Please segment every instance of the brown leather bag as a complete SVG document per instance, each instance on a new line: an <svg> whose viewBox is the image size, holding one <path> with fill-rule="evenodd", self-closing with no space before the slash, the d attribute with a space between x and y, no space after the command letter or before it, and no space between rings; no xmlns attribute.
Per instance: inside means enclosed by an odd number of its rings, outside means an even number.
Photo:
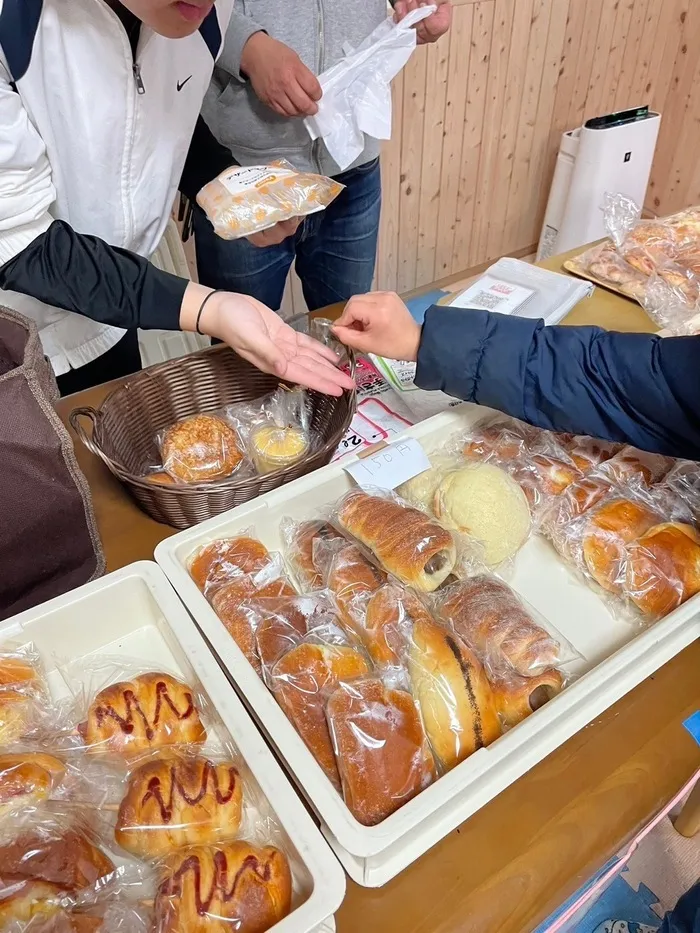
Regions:
<svg viewBox="0 0 700 933"><path fill-rule="evenodd" d="M59 397L55 377L43 353L35 323L15 312L0 306L0 564L0 620L37 605L102 575L105 565L88 485L78 466L70 436L57 415L54 407Z"/></svg>

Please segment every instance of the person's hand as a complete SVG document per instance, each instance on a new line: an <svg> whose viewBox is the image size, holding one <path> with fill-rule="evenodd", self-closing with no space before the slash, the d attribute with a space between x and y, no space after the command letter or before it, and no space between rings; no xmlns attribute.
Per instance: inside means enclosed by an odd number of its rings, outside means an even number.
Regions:
<svg viewBox="0 0 700 933"><path fill-rule="evenodd" d="M204 307L199 322L200 332L225 342L241 356L262 371L276 375L280 378L332 396L341 396L343 389L354 389L354 381L338 368L338 359L332 350L309 336L297 333L274 312L252 297L226 292L212 294ZM183 330L195 331L198 314L204 299L212 290L190 282L185 292L180 315L180 325Z"/></svg>
<svg viewBox="0 0 700 933"><path fill-rule="evenodd" d="M267 229L252 235L247 238L251 244L259 248L263 248L279 244L289 237L295 234L301 222L302 218L293 218L286 221L282 221Z"/></svg>
<svg viewBox="0 0 700 933"><path fill-rule="evenodd" d="M346 345L360 352L371 353L390 359L416 361L421 333L421 328L414 320L405 304L394 292L376 292L351 298L333 329L335 336Z"/></svg>
<svg viewBox="0 0 700 933"><path fill-rule="evenodd" d="M432 4L438 6L437 10L431 15L419 23L416 27L418 44L426 44L435 42L450 30L452 19L452 8L450 0L419 0L396 0L394 17L396 22L400 22L408 13L420 7L424 7Z"/></svg>
<svg viewBox="0 0 700 933"><path fill-rule="evenodd" d="M267 106L282 117L312 116L318 112L317 104L323 93L317 78L302 61L293 49L263 32L252 34L245 44L241 57L241 69L247 76L257 97Z"/></svg>

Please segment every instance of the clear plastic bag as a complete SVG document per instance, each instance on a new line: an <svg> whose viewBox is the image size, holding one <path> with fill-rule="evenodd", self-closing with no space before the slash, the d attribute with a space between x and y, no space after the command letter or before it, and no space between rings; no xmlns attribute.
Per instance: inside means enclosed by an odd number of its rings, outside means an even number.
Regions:
<svg viewBox="0 0 700 933"><path fill-rule="evenodd" d="M331 540L316 542L315 558L318 565L325 568L325 579L328 589L333 595L338 611L340 622L349 633L357 635L356 616L352 609L353 604L360 595L373 593L386 582L386 574L367 559L360 548L341 539L340 541Z"/></svg>
<svg viewBox="0 0 700 933"><path fill-rule="evenodd" d="M649 277L641 303L647 313L661 329L664 336L688 336L697 333L697 320L700 313L700 278L698 274L674 264L670 264L657 270Z"/></svg>
<svg viewBox="0 0 700 933"><path fill-rule="evenodd" d="M33 807L53 797L65 779L67 768L66 763L58 757L42 752L41 751L16 751L0 754L0 821L12 813Z"/></svg>
<svg viewBox="0 0 700 933"><path fill-rule="evenodd" d="M520 460L528 456L529 444L533 437L534 429L513 419L499 420L483 422L472 429L466 434L452 440L450 446L468 460L492 462L504 467L507 462Z"/></svg>
<svg viewBox="0 0 700 933"><path fill-rule="evenodd" d="M448 771L479 749L487 746L500 736L501 728L491 687L480 661L454 631L428 618L421 618L412 627L408 657L408 669L412 691L420 709L422 721L437 761L444 770Z"/></svg>
<svg viewBox="0 0 700 933"><path fill-rule="evenodd" d="M239 471L245 462L241 441L232 425L226 420L225 413L211 412L193 415L180 420L158 434L156 440L162 459L163 469L177 482L188 484L207 483L228 478Z"/></svg>
<svg viewBox="0 0 700 933"><path fill-rule="evenodd" d="M609 441L601 440L582 435L557 435L557 439L577 468L584 476L597 468L603 463L610 459L622 449L623 445Z"/></svg>
<svg viewBox="0 0 700 933"><path fill-rule="evenodd" d="M247 529L235 537L219 539L199 548L188 558L187 565L188 572L202 593L210 600L218 587L247 575L258 574L273 562L274 558L263 544L255 537L253 529Z"/></svg>
<svg viewBox="0 0 700 933"><path fill-rule="evenodd" d="M5 933L152 933L152 917L144 905L121 902L115 902L81 909L60 908L46 916L37 915L27 923L12 924Z"/></svg>
<svg viewBox="0 0 700 933"><path fill-rule="evenodd" d="M663 617L700 591L700 536L693 524L677 522L662 522L651 527L628 545L623 586L624 594L648 619L655 621Z"/></svg>
<svg viewBox="0 0 700 933"><path fill-rule="evenodd" d="M316 565L314 558L314 546L317 541L340 539L339 533L325 520L311 520L299 522L287 517L282 519L280 529L284 545L285 556L291 568L295 578L302 592L313 592L324 587L324 574Z"/></svg>
<svg viewBox="0 0 700 933"><path fill-rule="evenodd" d="M335 787L340 789L340 781L325 714L325 707L328 696L340 683L369 673L369 664L364 655L349 644L336 644L320 641L315 635L310 635L276 662L271 672L271 684L274 695L290 721Z"/></svg>
<svg viewBox="0 0 700 933"><path fill-rule="evenodd" d="M345 495L338 505L334 520L338 527L372 552L384 570L419 591L430 592L438 588L455 569L459 560L455 535L433 519L404 503L397 497L378 490L371 493L357 489Z"/></svg>
<svg viewBox="0 0 700 933"><path fill-rule="evenodd" d="M196 688L184 683L176 676L161 670L144 669L143 662L119 657L105 657L89 662L84 660L65 665L63 672L67 683L77 682L82 685L77 694L78 705L84 717L77 728L81 747L91 755L123 760L135 759L148 752L187 744L202 745L208 737L200 713L206 703Z"/></svg>
<svg viewBox="0 0 700 933"><path fill-rule="evenodd" d="M270 684L270 673L277 660L298 644L308 632L320 626L336 624L337 618L330 596L321 591L311 595L258 599L252 611L257 651L266 683Z"/></svg>
<svg viewBox="0 0 700 933"><path fill-rule="evenodd" d="M60 713L51 702L39 655L31 644L0 650L0 748L7 747L21 739L37 736L54 726Z"/></svg>
<svg viewBox="0 0 700 933"><path fill-rule="evenodd" d="M0 844L0 928L5 929L12 922L27 922L35 916L48 917L57 912L63 903L76 904L82 899L88 900L109 885L114 885L118 881L119 872L112 860L103 850L99 839L86 821L60 812L43 813L39 819L34 811L30 811L13 827L4 826Z"/></svg>
<svg viewBox="0 0 700 933"><path fill-rule="evenodd" d="M578 655L559 633L555 635L544 619L536 622L534 611L505 583L496 577L488 575L479 575L454 584L441 593L437 605L438 613L455 631L485 662L489 670L497 673L513 671L524 677L534 676L551 667L555 667L576 659Z"/></svg>
<svg viewBox="0 0 700 933"><path fill-rule="evenodd" d="M618 484L626 485L630 483L652 485L662 480L672 467L674 462L671 458L662 455L639 450L630 446L626 446L610 459L601 464L598 471L602 476L606 476Z"/></svg>
<svg viewBox="0 0 700 933"><path fill-rule="evenodd" d="M494 695L496 708L504 729L513 728L560 693L568 681L562 671L552 668L543 671L531 677L523 677L512 671L490 676L490 679Z"/></svg>
<svg viewBox="0 0 700 933"><path fill-rule="evenodd" d="M301 386L291 389L281 385L276 391L252 402L233 405L228 409L228 418L235 426L248 454L258 473L264 475L283 469L300 461L312 449L314 439L310 428L311 408L308 393Z"/></svg>
<svg viewBox="0 0 700 933"><path fill-rule="evenodd" d="M379 678L361 678L341 685L329 696L326 712L346 804L358 821L367 826L377 825L434 781L437 776L434 759L425 735L415 701L408 691L389 688Z"/></svg>
<svg viewBox="0 0 700 933"><path fill-rule="evenodd" d="M391 668L400 669L406 664L407 651L413 626L419 621L431 618L430 611L412 591L395 582L389 582L371 594L362 594L351 603L351 612L355 619L355 630L360 634L363 644L374 664L381 669Z"/></svg>
<svg viewBox="0 0 700 933"><path fill-rule="evenodd" d="M271 846L258 848L243 840L226 844L189 848L174 853L162 862L159 869L160 880L155 905L156 920L154 933L219 933L243 931L264 931L275 925L290 912L292 903L292 877L288 859L281 850Z"/></svg>
<svg viewBox="0 0 700 933"><path fill-rule="evenodd" d="M220 844L239 836L243 815L243 780L235 761L196 754L190 749L184 748L160 753L134 763L129 775L126 790L119 808L115 830L115 840L124 850L141 859L158 859L186 846Z"/></svg>
<svg viewBox="0 0 700 933"><path fill-rule="evenodd" d="M660 488L667 489L673 494L685 502L696 522L700 521L700 464L694 461L678 460L660 484Z"/></svg>
<svg viewBox="0 0 700 933"><path fill-rule="evenodd" d="M237 577L215 589L211 598L212 607L222 623L257 673L262 675L262 668L256 645L256 632L255 609L259 602L284 597L295 597L297 593L283 573L281 563L274 560L257 574Z"/></svg>
<svg viewBox="0 0 700 933"><path fill-rule="evenodd" d="M345 186L330 178L308 172L298 172L287 160L279 159L266 165L234 166L226 170L202 188L197 196L197 203L205 212L217 235L227 241L253 235L281 222L315 213L324 209L342 192Z"/></svg>
<svg viewBox="0 0 700 933"><path fill-rule="evenodd" d="M567 262L565 267L584 278L589 278L639 301L644 298L647 282L647 277L628 263L620 254L613 243L606 241L585 251Z"/></svg>

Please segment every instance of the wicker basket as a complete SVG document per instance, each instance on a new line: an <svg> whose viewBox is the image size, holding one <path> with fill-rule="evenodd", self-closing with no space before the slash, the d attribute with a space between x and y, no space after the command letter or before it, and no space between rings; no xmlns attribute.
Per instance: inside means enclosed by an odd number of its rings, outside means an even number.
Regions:
<svg viewBox="0 0 700 933"><path fill-rule="evenodd" d="M355 393L345 393L339 398L310 392L312 410L311 429L316 441L311 453L299 463L270 474L207 484L163 486L148 482L143 476L161 459L155 440L156 434L179 419L196 413L216 410L237 402L249 401L277 389L278 378L263 373L226 347L221 346L146 369L109 394L99 409L77 408L70 413L70 424L85 446L103 461L111 472L122 482L141 508L155 520L182 529L221 513L323 466L330 461L352 418L355 406ZM89 434L81 422L82 417L91 422L92 430Z"/></svg>

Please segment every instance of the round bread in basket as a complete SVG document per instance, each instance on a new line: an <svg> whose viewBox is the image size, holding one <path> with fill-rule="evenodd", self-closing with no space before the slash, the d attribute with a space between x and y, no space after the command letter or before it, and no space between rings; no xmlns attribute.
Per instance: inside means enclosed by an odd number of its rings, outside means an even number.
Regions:
<svg viewBox="0 0 700 933"><path fill-rule="evenodd" d="M295 464L271 473L196 485L160 484L148 481L144 476L161 460L155 439L158 433L180 419L194 414L217 410L234 403L253 400L275 390L279 384L278 378L261 372L227 347L221 346L151 367L129 378L126 383L109 394L99 409L77 408L71 412L70 423L81 440L124 485L141 508L154 519L180 529L187 528L300 477L328 463L349 426L355 407L355 394L346 392L339 399L310 391L312 446L307 456ZM90 435L81 422L82 417L92 422Z"/></svg>

